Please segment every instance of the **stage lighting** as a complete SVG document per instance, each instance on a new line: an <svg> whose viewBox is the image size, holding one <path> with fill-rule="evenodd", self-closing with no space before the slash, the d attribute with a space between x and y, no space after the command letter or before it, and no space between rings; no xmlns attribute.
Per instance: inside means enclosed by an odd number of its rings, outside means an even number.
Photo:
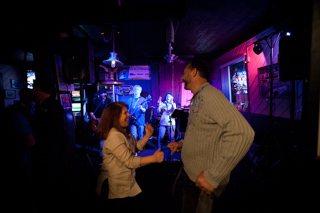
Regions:
<svg viewBox="0 0 320 213"><path fill-rule="evenodd" d="M254 43L253 51L258 55L263 51L263 48L261 44L257 42L258 43Z"/></svg>

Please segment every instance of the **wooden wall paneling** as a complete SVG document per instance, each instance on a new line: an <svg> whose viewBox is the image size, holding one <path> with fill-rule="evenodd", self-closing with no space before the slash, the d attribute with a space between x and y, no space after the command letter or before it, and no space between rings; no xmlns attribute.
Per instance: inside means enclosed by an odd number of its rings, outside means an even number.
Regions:
<svg viewBox="0 0 320 213"><path fill-rule="evenodd" d="M5 90L9 89L12 90L16 90L16 98L14 99L5 99L5 107L7 107L14 104L14 101L16 101L20 99L19 93L20 89L15 89L11 88L11 80L20 80L22 84L22 78L21 74L20 69L11 65L4 64L0 64L0 72L2 73L3 77L3 89Z"/></svg>
<svg viewBox="0 0 320 213"><path fill-rule="evenodd" d="M264 115L269 115L269 99L260 96L260 88L258 74L258 68L265 66L270 65L270 49L268 45L265 40L262 40L261 43L263 47L263 52L258 55L253 52L254 42L267 36L276 30L272 27L241 44L237 47L231 50L218 58L211 63L211 65L213 72L211 76L213 76L212 85L221 90L221 71L218 67L227 62L231 60L238 55L247 54L247 69L249 93L249 109L251 113L259 114ZM286 99L277 98L273 100L274 104L274 108L273 115L279 117L290 118L290 102ZM274 64L278 63L279 42L280 38L278 34L274 34L273 37L274 46L273 53L273 62ZM298 97L295 103L300 103L303 97ZM300 86L299 90L301 95L302 86ZM270 43L270 39L268 39L269 45Z"/></svg>

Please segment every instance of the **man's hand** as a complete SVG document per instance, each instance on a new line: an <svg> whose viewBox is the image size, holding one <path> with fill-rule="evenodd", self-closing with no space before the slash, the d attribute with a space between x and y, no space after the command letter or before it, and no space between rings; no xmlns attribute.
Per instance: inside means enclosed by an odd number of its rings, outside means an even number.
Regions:
<svg viewBox="0 0 320 213"><path fill-rule="evenodd" d="M140 105L139 108L142 112L145 112L147 110Z"/></svg>
<svg viewBox="0 0 320 213"><path fill-rule="evenodd" d="M100 119L98 120L95 116L93 112L90 112L90 116L91 116L93 120L100 121Z"/></svg>
<svg viewBox="0 0 320 213"><path fill-rule="evenodd" d="M196 181L196 186L202 191L209 195L210 194L214 191L214 187L212 187L210 183L209 183L205 177L203 170L199 175Z"/></svg>
<svg viewBox="0 0 320 213"><path fill-rule="evenodd" d="M167 145L168 148L170 148L171 152L174 153L180 152L182 147L182 143L178 141L179 142L172 142Z"/></svg>

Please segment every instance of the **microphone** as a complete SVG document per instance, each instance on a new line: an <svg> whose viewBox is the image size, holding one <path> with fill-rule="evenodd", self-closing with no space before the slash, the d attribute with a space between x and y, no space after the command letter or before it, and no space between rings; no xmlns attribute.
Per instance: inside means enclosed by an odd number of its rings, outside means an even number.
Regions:
<svg viewBox="0 0 320 213"><path fill-rule="evenodd" d="M158 100L157 104L159 107L162 100L162 98L163 97L159 96L159 100Z"/></svg>

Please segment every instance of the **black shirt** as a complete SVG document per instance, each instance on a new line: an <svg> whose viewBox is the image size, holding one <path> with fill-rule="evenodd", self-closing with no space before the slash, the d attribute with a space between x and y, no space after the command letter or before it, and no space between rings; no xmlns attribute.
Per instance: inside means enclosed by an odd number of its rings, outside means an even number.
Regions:
<svg viewBox="0 0 320 213"><path fill-rule="evenodd" d="M93 112L96 118L101 118L101 116L105 107L110 103L111 103L111 100L107 98L106 97L104 101L100 96L95 98L94 98L92 102L92 107L91 112Z"/></svg>

